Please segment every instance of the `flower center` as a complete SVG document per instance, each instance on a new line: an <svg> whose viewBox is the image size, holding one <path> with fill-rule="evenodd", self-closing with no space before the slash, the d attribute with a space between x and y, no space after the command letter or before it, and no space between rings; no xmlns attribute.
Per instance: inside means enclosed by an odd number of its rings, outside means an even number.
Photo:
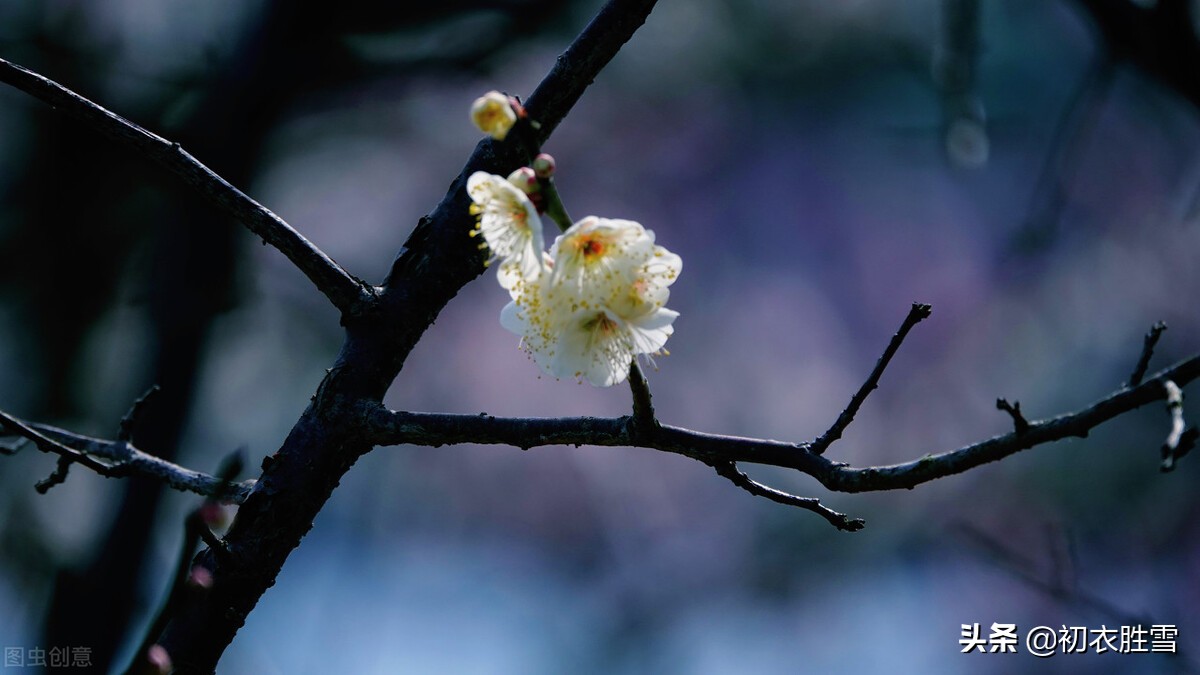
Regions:
<svg viewBox="0 0 1200 675"><path fill-rule="evenodd" d="M594 335L599 334L607 337L616 331L617 327L616 323L603 313L600 313L593 318L587 321L584 325L584 329Z"/></svg>

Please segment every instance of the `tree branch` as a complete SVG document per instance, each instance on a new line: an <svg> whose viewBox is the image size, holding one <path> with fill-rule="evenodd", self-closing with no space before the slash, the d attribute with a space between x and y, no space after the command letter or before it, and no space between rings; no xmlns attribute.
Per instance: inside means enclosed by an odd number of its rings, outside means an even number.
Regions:
<svg viewBox="0 0 1200 675"><path fill-rule="evenodd" d="M220 495L231 503L241 504L255 483L251 480L226 487L225 483L218 478L177 465L139 450L126 441L110 441L93 438L46 425L26 422L0 411L0 422L10 433L27 439L44 452L55 454L69 463L78 463L105 477L118 477L136 474L158 479L171 488L207 496ZM61 462L54 475L39 484L47 487L63 482L53 477L64 473Z"/></svg>
<svg viewBox="0 0 1200 675"><path fill-rule="evenodd" d="M1154 349L1162 334L1168 328L1165 322L1160 321L1155 323L1145 335L1143 344L1143 348L1133 372L1129 380L1128 386L1132 387L1140 384L1148 368Z"/></svg>
<svg viewBox="0 0 1200 675"><path fill-rule="evenodd" d="M817 498L796 496L756 482L738 469L735 462L722 462L713 466L719 475L729 480L735 485L755 496L763 497L775 502L800 508L811 511L823 517L839 530L853 532L863 529L865 522L862 518L851 519L846 515L825 507Z"/></svg>
<svg viewBox="0 0 1200 675"><path fill-rule="evenodd" d="M80 120L97 131L121 144L131 147L178 175L187 183L243 224L252 232L284 254L345 316L357 316L374 305L375 290L351 275L278 216L240 191L193 157L178 144L169 141L133 123L41 75L0 58L0 80Z"/></svg>
<svg viewBox="0 0 1200 675"><path fill-rule="evenodd" d="M829 430L810 445L810 450L819 456L835 441L839 439L871 392L876 388L883 372L913 326L931 315L931 306L927 304L914 303L898 331L893 337L871 373Z"/></svg>
<svg viewBox="0 0 1200 675"><path fill-rule="evenodd" d="M1027 422L1026 428L937 455L929 455L905 464L857 468L817 455L808 444L710 434L667 425L637 431L629 416L616 418L505 418L491 416L390 411L379 405L363 407L359 423L377 446L405 444L435 446L464 443L513 445L522 449L550 445L632 446L680 454L714 466L743 461L794 469L816 478L825 488L840 492L859 492L903 489L962 472L1036 446L1071 437L1086 437L1091 429L1122 414L1167 396L1163 381L1187 383L1200 377L1200 356L1196 356L1157 373L1138 387L1121 389L1082 410L1042 421Z"/></svg>

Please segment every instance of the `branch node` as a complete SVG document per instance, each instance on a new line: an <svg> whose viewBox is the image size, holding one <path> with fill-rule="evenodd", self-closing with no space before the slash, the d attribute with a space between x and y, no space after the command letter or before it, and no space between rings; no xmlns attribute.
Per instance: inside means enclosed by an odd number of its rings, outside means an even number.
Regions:
<svg viewBox="0 0 1200 675"><path fill-rule="evenodd" d="M1015 433L1019 435L1023 434L1029 430L1029 423L1023 415L1021 411L1019 401L1014 401L1011 405L1005 398L998 398L996 401L996 408L1009 414L1013 421Z"/></svg>
<svg viewBox="0 0 1200 675"><path fill-rule="evenodd" d="M142 396L135 400L131 407L126 414L120 421L117 440L124 442L131 442L134 429L141 418L147 404L153 397L161 391L161 387L156 384L148 389Z"/></svg>
<svg viewBox="0 0 1200 675"><path fill-rule="evenodd" d="M632 393L632 401L633 412L631 420L631 425L636 432L643 433L651 431L659 425L652 404L652 395L639 363L635 359L631 364L628 378Z"/></svg>
<svg viewBox="0 0 1200 675"><path fill-rule="evenodd" d="M908 314L900 327L877 362L874 369L832 426L820 437L811 444L810 448L813 453L820 455L834 442L839 439L844 431L850 424L872 390L876 389L883 372L913 326L930 316L932 311L931 305L922 303L913 303Z"/></svg>
<svg viewBox="0 0 1200 675"><path fill-rule="evenodd" d="M1155 347L1160 338L1162 333L1168 328L1165 322L1160 321L1155 323L1145 335L1142 350L1134 370L1131 375L1127 386L1131 388L1140 385L1146 372Z"/></svg>
<svg viewBox="0 0 1200 675"><path fill-rule="evenodd" d="M737 486L755 496L763 497L775 502L800 508L811 511L821 516L841 531L855 532L865 528L865 521L860 518L851 518L844 514L833 510L821 504L819 499L811 497L801 497L776 489L755 481L738 469L736 463L732 461L710 463L719 475L727 479Z"/></svg>
<svg viewBox="0 0 1200 675"><path fill-rule="evenodd" d="M1162 458L1160 469L1163 473L1173 471L1177 464L1178 460L1188 453L1195 445L1200 434L1200 430L1195 426L1186 429L1183 414L1183 393L1180 387L1172 380L1168 379L1163 381L1163 386L1166 392L1166 407L1171 419L1171 427L1167 437L1161 448Z"/></svg>

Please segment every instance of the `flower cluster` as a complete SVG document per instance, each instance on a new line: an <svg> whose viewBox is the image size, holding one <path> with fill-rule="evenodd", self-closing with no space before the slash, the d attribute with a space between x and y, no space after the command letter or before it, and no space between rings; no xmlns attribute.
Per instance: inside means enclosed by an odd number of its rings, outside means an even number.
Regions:
<svg viewBox="0 0 1200 675"><path fill-rule="evenodd" d="M681 258L655 243L654 233L636 222L590 216L570 225L545 252L538 205L545 199L531 200L525 189L537 196L537 180L531 181L528 167L507 178L482 172L473 173L467 183L478 225L470 234L482 237L494 260L500 260L496 279L510 294L511 302L501 311L501 325L520 336L522 347L545 373L561 378L585 379L595 386L610 386L624 381L636 356L661 353L679 313L666 308L670 286L681 272Z"/></svg>

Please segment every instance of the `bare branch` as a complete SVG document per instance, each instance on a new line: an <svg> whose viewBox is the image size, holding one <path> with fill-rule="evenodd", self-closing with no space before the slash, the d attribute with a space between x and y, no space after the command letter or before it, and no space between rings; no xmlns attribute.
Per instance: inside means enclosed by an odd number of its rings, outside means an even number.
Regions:
<svg viewBox="0 0 1200 675"><path fill-rule="evenodd" d="M718 474L753 495L765 498L775 502L808 510L818 514L840 530L852 532L861 530L865 525L865 521L860 518L851 519L846 515L825 507L817 498L801 497L784 492L757 482L739 470L734 462L723 462L713 465Z"/></svg>
<svg viewBox="0 0 1200 675"><path fill-rule="evenodd" d="M374 304L375 290L351 275L279 217L231 185L176 144L133 123L41 75L0 58L0 80L82 121L93 129L118 142L132 147L171 171L244 225L252 232L280 251L315 284L344 315L354 316L362 313Z"/></svg>
<svg viewBox="0 0 1200 675"><path fill-rule="evenodd" d="M120 421L117 441L132 441L133 430L139 420L141 415L144 411L146 404L157 394L162 390L157 384L150 387L142 396L135 400L130 409Z"/></svg>
<svg viewBox="0 0 1200 675"><path fill-rule="evenodd" d="M657 0L610 0L600 10L588 25L562 54L525 103L526 108L533 119L539 121L538 138L544 143L602 70L644 22L655 5Z"/></svg>
<svg viewBox="0 0 1200 675"><path fill-rule="evenodd" d="M124 475L123 470L115 466L102 463L77 450L66 446L58 441L43 434L41 430L33 427L0 411L0 424L9 430L12 434L23 437L34 443L35 447L46 453L57 455L68 463L76 462L106 477ZM65 480L66 471L61 461L54 475L39 484L39 492L44 492L52 486Z"/></svg>
<svg viewBox="0 0 1200 675"><path fill-rule="evenodd" d="M1128 386L1133 387L1140 384L1146 372L1154 350L1162 334L1167 328L1166 322L1159 321L1154 324L1146 334L1144 338L1143 348L1133 372L1130 377Z"/></svg>
<svg viewBox="0 0 1200 675"><path fill-rule="evenodd" d="M855 468L831 464L826 474L817 478L829 489L850 492L874 491L907 488L939 478L962 472L1036 446L1071 437L1086 437L1091 429L1124 413L1165 397L1166 393L1161 383L1167 379L1185 383L1200 377L1200 356L1195 356L1155 374L1147 381L1135 388L1123 388L1082 410L1042 421L1030 422L1026 432L1002 435L949 452L902 464L867 468Z"/></svg>
<svg viewBox="0 0 1200 675"><path fill-rule="evenodd" d="M829 430L811 444L810 450L816 454L823 454L832 443L840 438L869 394L876 388L883 372L913 326L931 315L931 306L927 304L914 303L898 331L893 337L871 373Z"/></svg>
<svg viewBox="0 0 1200 675"><path fill-rule="evenodd" d="M93 438L46 425L25 422L0 411L0 423L13 434L21 436L31 441L40 449L82 465L108 478L137 474L158 479L171 488L207 496L224 494L223 499L232 503L240 504L253 488L254 480L232 485L227 494L220 491L227 489L225 484L215 477L180 466L144 452L124 441L110 441ZM52 484L46 485L46 489L61 482L57 481Z"/></svg>
<svg viewBox="0 0 1200 675"><path fill-rule="evenodd" d="M905 489L946 476L956 474L1036 446L1071 437L1086 437L1091 429L1126 412L1167 396L1162 381L1189 382L1200 377L1200 355L1159 372L1138 387L1121 389L1082 410L1041 421L1028 422L1026 430L994 437L956 450L897 465L857 468L816 455L808 444L710 434L663 424L646 431L632 432L631 417L609 418L582 417L566 418L503 418L494 416L390 411L375 403L362 407L359 425L376 445L408 444L434 446L463 443L505 444L523 448L552 445L632 446L680 454L714 466L731 462L748 462L795 469L812 476L833 492L860 492Z"/></svg>

